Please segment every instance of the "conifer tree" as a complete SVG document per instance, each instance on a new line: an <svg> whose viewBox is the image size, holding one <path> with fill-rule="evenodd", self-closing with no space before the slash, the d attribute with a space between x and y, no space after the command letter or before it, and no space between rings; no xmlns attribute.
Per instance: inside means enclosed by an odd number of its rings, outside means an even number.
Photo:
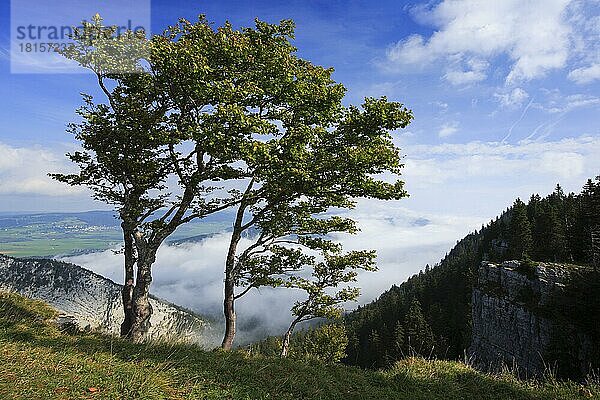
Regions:
<svg viewBox="0 0 600 400"><path fill-rule="evenodd" d="M530 255L532 244L532 240L530 223L527 217L527 210L525 204L518 198L514 203L512 209L512 213L509 228L510 226L510 233L509 248L511 257L515 259L522 259Z"/></svg>
<svg viewBox="0 0 600 400"><path fill-rule="evenodd" d="M420 302L418 300L414 299L410 305L410 307L405 317L404 324L403 324L405 332L405 344L410 347L408 349L422 355L429 355L433 351L434 339L431 329L424 316Z"/></svg>

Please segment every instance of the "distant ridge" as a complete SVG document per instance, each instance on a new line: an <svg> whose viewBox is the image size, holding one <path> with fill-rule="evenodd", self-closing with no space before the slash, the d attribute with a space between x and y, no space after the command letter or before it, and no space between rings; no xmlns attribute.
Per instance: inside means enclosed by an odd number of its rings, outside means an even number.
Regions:
<svg viewBox="0 0 600 400"><path fill-rule="evenodd" d="M68 218L75 218L90 225L116 227L120 226L120 222L116 217L114 211L104 211L99 210L95 211L75 212L33 213L0 213L0 228L5 227L13 227L24 226L40 222L45 223L58 222Z"/></svg>

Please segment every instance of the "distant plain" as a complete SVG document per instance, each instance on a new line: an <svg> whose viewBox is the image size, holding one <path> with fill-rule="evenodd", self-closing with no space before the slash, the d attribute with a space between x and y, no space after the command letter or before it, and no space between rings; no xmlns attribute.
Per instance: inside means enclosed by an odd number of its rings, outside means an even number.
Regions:
<svg viewBox="0 0 600 400"><path fill-rule="evenodd" d="M16 257L39 257L50 258L58 256L68 256L104 250L117 247L121 241L121 232L119 222L111 211L92 211L77 213L40 213L22 214L0 213L0 253ZM228 229L228 223L221 217L213 217L205 220L190 223L180 227L170 238L170 243L178 244L190 241L196 241L215 233L224 231Z"/></svg>

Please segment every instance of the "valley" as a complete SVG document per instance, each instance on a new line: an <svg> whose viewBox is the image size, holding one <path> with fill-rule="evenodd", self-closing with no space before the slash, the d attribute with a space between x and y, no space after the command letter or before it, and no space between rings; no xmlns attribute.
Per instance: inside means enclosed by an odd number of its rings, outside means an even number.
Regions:
<svg viewBox="0 0 600 400"><path fill-rule="evenodd" d="M21 257L51 258L59 256L64 257L106 250L118 246L122 241L122 234L119 222L111 211L91 211L78 213L58 213L0 214L0 254ZM202 221L194 221L181 227L172 236L169 242L180 244L189 241L195 241L212 234L226 230L229 226L225 217L212 217Z"/></svg>

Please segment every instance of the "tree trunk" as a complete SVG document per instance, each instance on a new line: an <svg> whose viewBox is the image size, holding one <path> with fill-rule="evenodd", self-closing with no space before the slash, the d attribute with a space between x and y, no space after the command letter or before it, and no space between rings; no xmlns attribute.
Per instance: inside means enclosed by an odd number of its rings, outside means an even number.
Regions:
<svg viewBox="0 0 600 400"><path fill-rule="evenodd" d="M243 201L239 207L237 212L226 260L225 271L224 299L223 308L225 320L225 332L221 347L225 350L229 350L232 348L236 330L236 317L234 304L235 302L235 266L237 247L241 238L243 218L246 206Z"/></svg>
<svg viewBox="0 0 600 400"><path fill-rule="evenodd" d="M129 228L125 222L121 223L124 239L124 261L125 283L130 279L134 279L134 274L135 256L134 247L133 230Z"/></svg>
<svg viewBox="0 0 600 400"><path fill-rule="evenodd" d="M280 356L283 358L287 357L288 353L289 353L289 349L291 338L291 336L294 330L296 325L299 321L298 317L290 325L283 338L282 346Z"/></svg>
<svg viewBox="0 0 600 400"><path fill-rule="evenodd" d="M232 281L233 280L229 279L225 281L224 300L225 331L221 347L225 350L229 350L232 348L235 335L236 331L236 317L234 305L235 299L234 294L234 290L235 286Z"/></svg>
<svg viewBox="0 0 600 400"><path fill-rule="evenodd" d="M132 327L134 319L133 316L133 311L131 302L132 298L127 285L128 281L134 279L134 272L135 258L133 232L128 223L122 222L121 226L122 226L124 241L124 271L125 275L124 280L124 284L122 296L123 300L124 319L121 325L121 337L130 337Z"/></svg>
<svg viewBox="0 0 600 400"><path fill-rule="evenodd" d="M150 327L150 320L152 313L152 308L149 302L149 288L152 281L151 268L155 260L157 248L147 248L142 258L141 254L138 260L138 266L137 277L134 292L133 304L134 318L133 325L131 331L131 337L134 342L142 342Z"/></svg>

